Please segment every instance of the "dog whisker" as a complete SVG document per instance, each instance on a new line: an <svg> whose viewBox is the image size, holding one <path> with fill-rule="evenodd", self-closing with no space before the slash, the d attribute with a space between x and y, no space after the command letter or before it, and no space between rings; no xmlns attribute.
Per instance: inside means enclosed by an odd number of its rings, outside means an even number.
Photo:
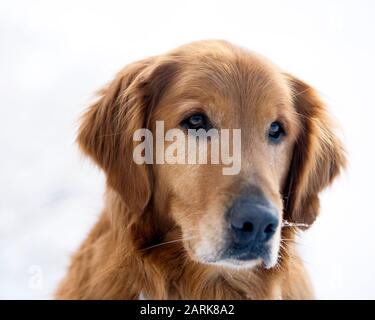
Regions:
<svg viewBox="0 0 375 320"><path fill-rule="evenodd" d="M150 250L150 249L164 245L171 244L171 243L180 242L193 239L197 237L192 236L194 237L190 237L178 239L168 241L154 245L147 247L141 250L143 251Z"/></svg>
<svg viewBox="0 0 375 320"><path fill-rule="evenodd" d="M304 227L306 228L311 226L309 224L299 223L290 222L286 220L283 220L282 225L282 227Z"/></svg>

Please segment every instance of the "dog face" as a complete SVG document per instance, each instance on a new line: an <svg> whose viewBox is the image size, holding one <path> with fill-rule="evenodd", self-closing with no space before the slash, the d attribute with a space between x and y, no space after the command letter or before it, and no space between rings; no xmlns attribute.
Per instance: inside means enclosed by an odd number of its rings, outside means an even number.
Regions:
<svg viewBox="0 0 375 320"><path fill-rule="evenodd" d="M333 134L325 108L312 88L291 76L284 73L263 58L224 42L207 42L194 43L180 48L164 56L148 59L125 68L111 84L103 90L101 99L89 109L83 120L78 139L81 146L107 173L108 184L120 194L136 217L134 221L141 224L143 215L154 215L154 221L162 230L179 229L178 236L190 258L199 262L237 268L247 268L262 264L268 269L277 263L283 219L293 222L310 224L314 221L319 209L318 192L332 181L345 161L339 142ZM132 154L135 144L132 138L134 131L140 128L149 128L154 133L156 121L164 121L165 130L180 128L188 138L190 129L241 129L241 168L236 175L223 175L223 164L167 164L137 165L132 160ZM166 147L174 142L165 142ZM144 228L149 233L152 228Z"/></svg>
<svg viewBox="0 0 375 320"><path fill-rule="evenodd" d="M185 246L192 257L200 262L224 264L231 266L250 266L263 261L267 267L274 265L277 259L280 237L283 207L282 190L291 159L293 146L298 134L299 124L293 106L291 90L283 76L254 55L239 55L227 53L215 58L210 58L206 55L198 56L195 62L186 64L172 83L155 109L151 119L151 123L164 119L165 129L180 128L188 135L185 128L241 129L241 171L235 175L223 175L222 166L213 164L189 165L176 164L172 165L165 164L154 166L156 185L154 190L157 199L168 193L166 199L169 208L168 212L181 228Z"/></svg>

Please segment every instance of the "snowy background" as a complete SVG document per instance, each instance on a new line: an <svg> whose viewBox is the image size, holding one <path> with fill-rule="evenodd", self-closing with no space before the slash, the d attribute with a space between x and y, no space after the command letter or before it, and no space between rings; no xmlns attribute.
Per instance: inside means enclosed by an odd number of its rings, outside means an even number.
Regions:
<svg viewBox="0 0 375 320"><path fill-rule="evenodd" d="M48 299L63 275L71 255L94 223L101 207L104 181L102 174L80 155L74 142L78 116L93 96L94 91L109 80L123 65L150 55L161 53L192 40L216 38L225 39L262 53L280 66L318 88L341 126L350 161L348 171L322 195L322 212L319 220L299 241L304 260L310 272L318 298L375 298L375 150L375 101L374 97L375 51L375 1L142 1L9 1L0 2L0 299L17 298Z"/></svg>

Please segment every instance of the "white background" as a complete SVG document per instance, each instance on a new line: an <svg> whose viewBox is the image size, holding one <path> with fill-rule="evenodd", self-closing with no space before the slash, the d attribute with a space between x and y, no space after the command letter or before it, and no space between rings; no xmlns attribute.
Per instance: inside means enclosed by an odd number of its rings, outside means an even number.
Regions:
<svg viewBox="0 0 375 320"><path fill-rule="evenodd" d="M349 166L345 174L322 195L322 209L320 219L299 241L304 260L310 272L318 298L375 298L375 187L375 155L374 151L375 131L374 77L375 71L375 1L185 1L2 1L0 5L0 298L51 298L57 283L65 271L69 258L92 226L102 206L103 176L95 167L81 157L74 142L78 116L98 88L109 80L123 65L147 56L162 53L186 42L203 39L225 39L263 54L280 66L316 87L321 93L341 126L343 139L348 150Z"/></svg>

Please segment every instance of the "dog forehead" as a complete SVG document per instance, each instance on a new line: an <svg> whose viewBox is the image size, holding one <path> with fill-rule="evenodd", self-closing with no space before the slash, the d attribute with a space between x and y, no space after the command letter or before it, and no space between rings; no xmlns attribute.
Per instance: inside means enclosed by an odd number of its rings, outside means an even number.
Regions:
<svg viewBox="0 0 375 320"><path fill-rule="evenodd" d="M216 43L207 45L207 42L190 45L172 53L173 60L179 65L175 74L160 102L154 110L159 118L173 118L173 110L186 110L188 105L194 107L203 106L213 118L218 120L218 124L231 128L249 127L249 121L253 122L255 127L272 118L277 118L279 113L293 110L292 92L287 79L279 68L265 58L251 51L246 50L227 43Z"/></svg>
<svg viewBox="0 0 375 320"><path fill-rule="evenodd" d="M292 100L292 93L287 81L281 70L267 59L253 52L230 45L225 44L226 51L219 46L209 47L201 50L185 49L181 57L182 66L179 75L173 85L173 92L182 96L188 95L192 98L199 98L206 101L210 101L214 104L219 103L242 109L247 113L249 108L257 108L263 105L270 104L291 104Z"/></svg>

